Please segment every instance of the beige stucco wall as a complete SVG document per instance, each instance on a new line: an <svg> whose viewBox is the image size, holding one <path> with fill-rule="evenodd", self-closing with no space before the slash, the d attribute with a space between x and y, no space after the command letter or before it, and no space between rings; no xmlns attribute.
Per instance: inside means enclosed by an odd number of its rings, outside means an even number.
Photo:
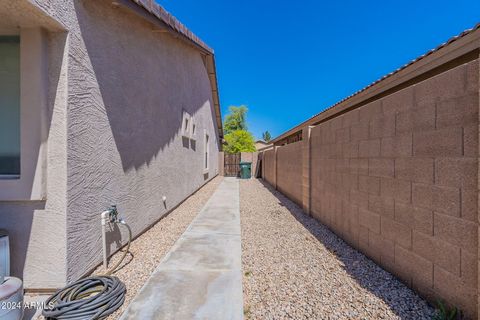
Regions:
<svg viewBox="0 0 480 320"><path fill-rule="evenodd" d="M204 62L199 51L168 35L154 32L151 25L127 10L112 7L112 1L51 1L35 0L35 5L61 24L68 32L49 36L53 54L49 58L49 92L53 93L48 105L52 108L48 140L46 199L40 202L25 201L4 203L0 201L1 227L13 231L12 243L15 250L12 261L16 275L24 277L27 288L58 287L85 274L101 261L100 213L111 204L117 204L120 213L131 226L135 237L218 173L218 130L215 123L210 83ZM193 115L197 124L196 142L182 137L180 131L183 109ZM109 247L112 252L126 241L126 232L116 229L109 233ZM204 174L203 162L205 146L204 131L210 136L209 172ZM165 206L161 200L164 195L167 199Z"/></svg>
<svg viewBox="0 0 480 320"><path fill-rule="evenodd" d="M477 59L443 72L319 124L311 129L310 140L304 143L310 154L309 173L309 197L303 197L311 203L310 214L343 238L432 302L441 299L461 309L468 318L478 318L478 230L479 80L479 60ZM282 185L281 168L288 167L291 171L300 172L301 163L295 165L290 156L282 156L289 146L277 148L277 190ZM265 162L264 178L272 182L272 151ZM295 200L299 197L288 193L290 187L282 191ZM302 151L298 151L298 159L302 159Z"/></svg>
<svg viewBox="0 0 480 320"><path fill-rule="evenodd" d="M37 7L26 1L13 1L0 0L0 32L7 35L16 34L20 35L21 85L21 179L0 180L0 228L9 231L11 250L11 274L23 278L25 287L51 288L61 286L66 280L66 179L67 173L66 166L67 54L66 47L67 37L60 24Z"/></svg>

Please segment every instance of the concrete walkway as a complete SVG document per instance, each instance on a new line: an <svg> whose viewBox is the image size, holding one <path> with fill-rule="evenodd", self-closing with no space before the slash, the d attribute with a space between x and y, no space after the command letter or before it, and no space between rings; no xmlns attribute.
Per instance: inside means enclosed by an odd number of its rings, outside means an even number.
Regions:
<svg viewBox="0 0 480 320"><path fill-rule="evenodd" d="M241 270L241 244L239 198L239 185L236 178L225 178L213 195L185 232L170 250L122 316L121 320L132 319L243 319L242 275Z"/></svg>

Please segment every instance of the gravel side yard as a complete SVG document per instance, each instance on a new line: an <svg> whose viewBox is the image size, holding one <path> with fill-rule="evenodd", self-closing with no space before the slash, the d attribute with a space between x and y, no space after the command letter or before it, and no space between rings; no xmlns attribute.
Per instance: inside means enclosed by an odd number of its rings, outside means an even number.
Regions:
<svg viewBox="0 0 480 320"><path fill-rule="evenodd" d="M130 251L133 255L133 259L127 255L126 260L130 262L113 274L124 282L127 288L126 301L119 310L106 319L118 319L130 302L150 276L160 262L163 257L183 233L217 188L224 177L216 177L187 199L178 207L131 243ZM112 266L121 256L123 252L117 252L110 260L109 265ZM93 274L100 274L104 271L103 266L100 266Z"/></svg>
<svg viewBox="0 0 480 320"><path fill-rule="evenodd" d="M434 311L427 303L393 276L347 244L314 219L306 216L298 206L276 191L264 185L260 179L241 180L240 189L240 198L242 241L242 257L245 319L431 319Z"/></svg>

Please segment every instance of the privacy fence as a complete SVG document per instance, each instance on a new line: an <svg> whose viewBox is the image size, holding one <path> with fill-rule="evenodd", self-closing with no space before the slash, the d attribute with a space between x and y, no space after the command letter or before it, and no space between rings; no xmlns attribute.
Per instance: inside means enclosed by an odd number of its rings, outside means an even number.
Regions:
<svg viewBox="0 0 480 320"><path fill-rule="evenodd" d="M389 271L430 301L440 298L463 310L468 317L478 318L478 242L479 68L478 52L470 61L445 66L430 75L402 85L396 89L324 119L316 125L303 128L301 141L274 148L260 153L262 159L262 177L275 188L303 207L305 211L327 226L338 235Z"/></svg>

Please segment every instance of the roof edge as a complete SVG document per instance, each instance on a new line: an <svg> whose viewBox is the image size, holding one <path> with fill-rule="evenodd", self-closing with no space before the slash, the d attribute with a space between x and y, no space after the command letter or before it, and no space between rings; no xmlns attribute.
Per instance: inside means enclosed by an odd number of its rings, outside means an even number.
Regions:
<svg viewBox="0 0 480 320"><path fill-rule="evenodd" d="M223 132L221 112L218 85L214 53L214 50L211 48L184 25L154 0L112 0L113 5L126 8L155 25L159 29L154 30L161 33L168 33L198 50L206 57L205 64L211 86L212 97L218 130L219 138L223 138Z"/></svg>
<svg viewBox="0 0 480 320"><path fill-rule="evenodd" d="M359 104L388 90L396 87L404 83L430 71L480 48L480 22L472 28L464 31L458 35L451 38L442 44L411 61L390 73L384 76L349 96L341 100L296 126L281 134L271 141L274 144L291 135L299 131L304 127L313 125L326 119L334 117L349 108Z"/></svg>

